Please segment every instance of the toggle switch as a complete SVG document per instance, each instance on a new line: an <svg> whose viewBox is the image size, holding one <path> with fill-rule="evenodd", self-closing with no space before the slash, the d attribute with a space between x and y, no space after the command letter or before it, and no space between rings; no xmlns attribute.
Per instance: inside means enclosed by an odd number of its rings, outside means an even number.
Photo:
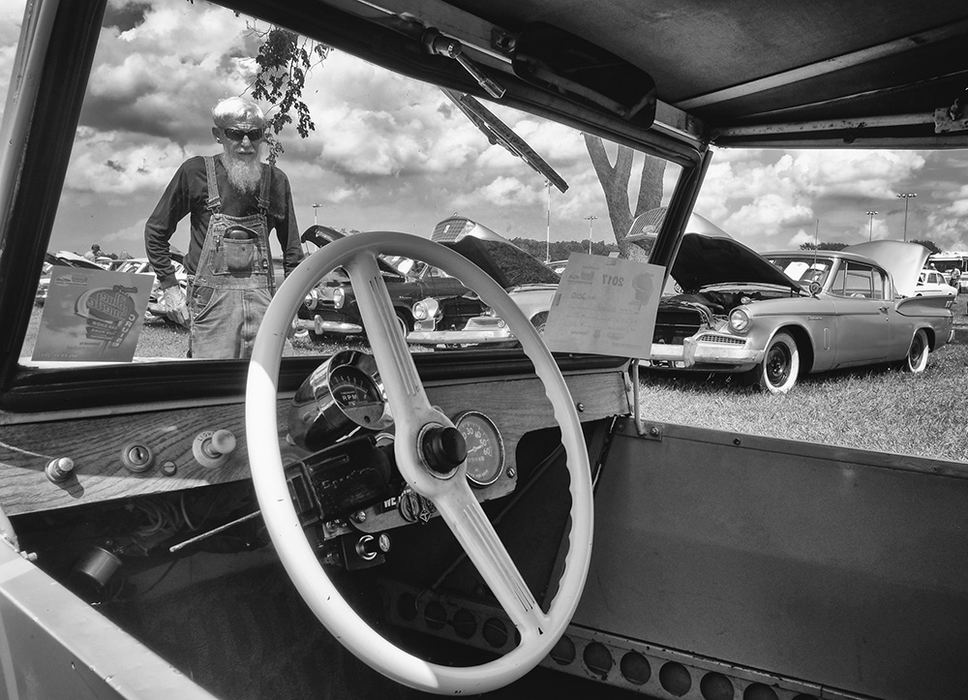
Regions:
<svg viewBox="0 0 968 700"><path fill-rule="evenodd" d="M198 434L193 443L193 453L197 462L205 468L217 468L223 466L234 452L237 446L237 439L231 431L223 429L212 431L204 431Z"/></svg>

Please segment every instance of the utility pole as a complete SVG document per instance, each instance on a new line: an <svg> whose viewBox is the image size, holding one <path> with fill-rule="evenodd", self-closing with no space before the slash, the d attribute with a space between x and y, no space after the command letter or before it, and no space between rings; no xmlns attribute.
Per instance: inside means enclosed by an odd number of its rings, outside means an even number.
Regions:
<svg viewBox="0 0 968 700"><path fill-rule="evenodd" d="M908 212L908 204L910 198L915 198L918 196L917 193L902 193L897 195L898 198L904 199L905 205L905 209L903 241L907 241L906 232Z"/></svg>
<svg viewBox="0 0 968 700"><path fill-rule="evenodd" d="M589 221L589 231L588 254L590 255L592 252L592 233L593 221L599 217L592 215L589 216L585 217L585 220Z"/></svg>
<svg viewBox="0 0 968 700"><path fill-rule="evenodd" d="M868 210L866 213L869 218L870 225L869 230L869 243L872 239L872 226L873 216L877 215L880 212L873 210Z"/></svg>

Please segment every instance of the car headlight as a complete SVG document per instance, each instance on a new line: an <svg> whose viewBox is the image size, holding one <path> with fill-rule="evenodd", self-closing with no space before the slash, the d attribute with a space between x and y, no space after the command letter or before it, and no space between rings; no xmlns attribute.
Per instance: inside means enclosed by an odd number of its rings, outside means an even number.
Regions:
<svg viewBox="0 0 968 700"><path fill-rule="evenodd" d="M436 317L439 310L439 302L434 298L425 298L415 303L412 308L412 314L415 320L428 320Z"/></svg>
<svg viewBox="0 0 968 700"><path fill-rule="evenodd" d="M343 307L345 300L345 294L344 290L340 287L333 288L333 301L335 309L339 309Z"/></svg>
<svg viewBox="0 0 968 700"><path fill-rule="evenodd" d="M751 318L747 310L742 307L737 307L730 312L729 317L729 327L733 332L742 334L747 332L751 325Z"/></svg>

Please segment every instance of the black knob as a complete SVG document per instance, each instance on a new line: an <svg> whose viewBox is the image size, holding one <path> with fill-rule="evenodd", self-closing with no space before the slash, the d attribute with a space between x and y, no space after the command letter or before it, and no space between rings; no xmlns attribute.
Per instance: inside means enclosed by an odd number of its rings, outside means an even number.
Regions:
<svg viewBox="0 0 968 700"><path fill-rule="evenodd" d="M464 438L456 428L450 427L436 427L425 430L421 445L424 458L429 467L436 472L443 474L451 472L466 459L466 444Z"/></svg>

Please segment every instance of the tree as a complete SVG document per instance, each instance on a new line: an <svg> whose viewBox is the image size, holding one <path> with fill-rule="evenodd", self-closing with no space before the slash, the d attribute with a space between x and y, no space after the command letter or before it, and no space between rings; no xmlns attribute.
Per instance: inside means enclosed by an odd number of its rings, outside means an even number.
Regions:
<svg viewBox="0 0 968 700"><path fill-rule="evenodd" d="M817 243L807 242L800 245L800 250L825 250L838 251L843 249L849 245L847 243L839 242L823 242Z"/></svg>
<svg viewBox="0 0 968 700"><path fill-rule="evenodd" d="M262 39L256 59L259 69L252 87L252 97L266 101L273 106L268 115L268 126L270 130L268 159L273 165L284 150L281 142L277 137L286 125L293 122L293 111L297 119L295 127L300 137L305 138L315 129L308 107L302 99L302 92L307 74L315 67L322 63L331 51L331 47L301 36L289 30L274 26L265 31L252 26L250 30Z"/></svg>
<svg viewBox="0 0 968 700"><path fill-rule="evenodd" d="M913 240L910 242L919 244L929 249L932 254L942 253L942 249L936 244L930 240Z"/></svg>
<svg viewBox="0 0 968 700"><path fill-rule="evenodd" d="M602 138L583 133L586 147L604 193L613 234L618 245L620 257L629 258L630 244L626 238L635 217L644 212L659 207L662 199L662 184L666 162L660 158L646 155L640 175L638 193L633 210L629 200L628 187L631 178L634 152L630 147L619 144L614 165L610 161Z"/></svg>

